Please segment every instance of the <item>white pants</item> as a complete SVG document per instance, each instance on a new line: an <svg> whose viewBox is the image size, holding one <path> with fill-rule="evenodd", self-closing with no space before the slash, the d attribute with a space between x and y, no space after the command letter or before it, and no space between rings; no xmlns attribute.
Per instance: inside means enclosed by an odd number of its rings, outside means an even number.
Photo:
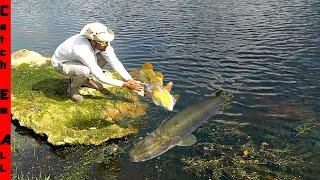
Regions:
<svg viewBox="0 0 320 180"><path fill-rule="evenodd" d="M66 76L71 78L71 87L80 86L84 84L87 80L92 79L92 77L90 69L85 65L80 62L76 61L71 61L63 63L57 67L58 72ZM100 53L98 53L97 56L97 63L100 67L104 67L107 63L104 59Z"/></svg>

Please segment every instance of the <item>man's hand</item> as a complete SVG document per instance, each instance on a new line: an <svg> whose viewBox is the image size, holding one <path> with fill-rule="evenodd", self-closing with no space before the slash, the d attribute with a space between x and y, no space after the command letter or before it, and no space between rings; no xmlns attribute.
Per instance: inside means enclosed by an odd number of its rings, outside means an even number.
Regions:
<svg viewBox="0 0 320 180"><path fill-rule="evenodd" d="M123 83L123 87L127 87L129 89L137 91L143 91L144 89L144 87L140 84L139 83L134 81L135 80L129 80Z"/></svg>

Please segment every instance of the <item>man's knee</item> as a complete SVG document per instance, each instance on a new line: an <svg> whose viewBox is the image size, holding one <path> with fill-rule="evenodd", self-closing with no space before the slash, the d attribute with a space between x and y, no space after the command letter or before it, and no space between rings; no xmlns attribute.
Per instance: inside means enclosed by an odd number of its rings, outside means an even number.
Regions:
<svg viewBox="0 0 320 180"><path fill-rule="evenodd" d="M80 68L75 72L75 76L80 77L89 77L90 75L90 69L88 67L84 66Z"/></svg>
<svg viewBox="0 0 320 180"><path fill-rule="evenodd" d="M90 70L87 66L79 64L64 64L62 68L62 70L63 74L69 77L89 77L90 75Z"/></svg>

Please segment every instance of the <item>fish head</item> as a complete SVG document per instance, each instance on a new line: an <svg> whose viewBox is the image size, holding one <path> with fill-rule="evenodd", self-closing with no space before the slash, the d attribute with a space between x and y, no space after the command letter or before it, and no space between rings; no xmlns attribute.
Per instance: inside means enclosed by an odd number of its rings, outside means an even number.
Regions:
<svg viewBox="0 0 320 180"><path fill-rule="evenodd" d="M173 145L172 140L173 139L168 136L163 136L155 135L155 133L151 133L145 138L137 143L129 152L130 159L128 159L132 162L139 162L149 160L158 156L170 149Z"/></svg>

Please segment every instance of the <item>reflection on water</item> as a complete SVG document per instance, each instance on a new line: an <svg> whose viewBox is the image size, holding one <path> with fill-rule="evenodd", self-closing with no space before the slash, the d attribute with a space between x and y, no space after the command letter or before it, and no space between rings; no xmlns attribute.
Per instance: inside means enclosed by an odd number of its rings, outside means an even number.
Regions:
<svg viewBox="0 0 320 180"><path fill-rule="evenodd" d="M198 175L190 170L194 164L186 164L182 159L211 160L223 157L221 153L229 154L224 148L204 152L204 148L211 148L200 144L194 147L178 148L172 150L152 161L137 164L128 162L127 151L137 141L158 126L161 121L173 115L187 106L205 99L217 88L233 92L235 96L231 108L206 124L194 134L205 143L213 143L213 147L219 147L228 144L234 149L229 151L235 153L242 158L244 142L237 142L235 137L221 130L230 126L239 127L239 131L251 137L252 148L261 151L261 142L269 143L268 148L286 150L280 157L285 160L287 156L298 157L304 160L296 166L292 165L285 166L294 170L287 170L286 177L296 177L315 178L319 176L320 138L319 132L320 92L319 30L320 28L319 1L315 0L306 1L298 0L289 1L263 0L252 1L248 0L238 1L234 0L174 1L131 1L117 0L105 1L79 0L58 2L41 0L17 1L13 2L12 37L12 51L27 48L49 56L53 53L58 44L81 29L87 23L100 20L115 31L116 39L112 44L120 60L129 68L137 68L147 61L153 64L155 69L164 72L165 80L174 82L173 91L182 95L174 111L169 113L151 105L149 110L147 124L141 124L141 133L117 143L124 151L110 157L112 163L108 164L107 160L100 162L93 159L88 161L79 153L66 153L65 157L56 155L56 150L44 143L38 144L34 142L33 138L15 133L15 137L23 144L18 152L13 154L14 170L36 178L40 172L45 175L57 176L65 172L63 168L76 164L91 168L87 171L78 171L81 175L102 178L107 174L124 178L133 177L132 174L140 173L134 178L159 177L185 178ZM267 167L272 173L269 177L284 177L276 172L282 170L275 160L269 159ZM221 159L215 168L225 165L235 167L226 159ZM216 132L221 132L219 141L214 141L208 137ZM210 168L206 167L205 177L214 177L210 172ZM84 150L98 153L104 153L91 147ZM260 160L259 152L252 160ZM227 177L233 176L227 173L219 173ZM296 168L303 167L299 173ZM240 123L246 123L243 129ZM250 168L244 165L239 168Z"/></svg>

